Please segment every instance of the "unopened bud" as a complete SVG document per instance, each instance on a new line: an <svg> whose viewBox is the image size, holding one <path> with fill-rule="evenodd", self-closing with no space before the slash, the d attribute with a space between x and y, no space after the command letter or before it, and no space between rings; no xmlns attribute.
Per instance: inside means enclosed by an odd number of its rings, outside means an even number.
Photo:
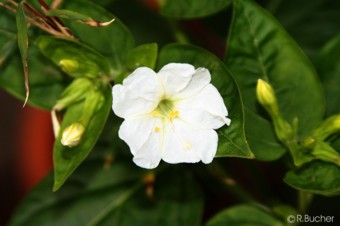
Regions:
<svg viewBox="0 0 340 226"><path fill-rule="evenodd" d="M59 64L62 69L63 70L67 73L71 73L75 72L79 70L79 65L78 61L70 59L64 59L60 60Z"/></svg>
<svg viewBox="0 0 340 226"><path fill-rule="evenodd" d="M278 109L277 102L274 90L273 89L270 84L265 81L261 79L258 79L256 90L257 99L262 106L268 111L268 113L274 116L278 115Z"/></svg>
<svg viewBox="0 0 340 226"><path fill-rule="evenodd" d="M83 134L85 130L85 128L82 124L78 123L73 123L65 129L64 130L62 136L61 142L64 146L73 147L77 146L80 142Z"/></svg>
<svg viewBox="0 0 340 226"><path fill-rule="evenodd" d="M315 139L320 140L324 140L331 135L336 133L340 131L340 115L335 115L326 119L318 128L313 131L312 135Z"/></svg>
<svg viewBox="0 0 340 226"><path fill-rule="evenodd" d="M90 79L84 78L77 78L73 80L73 81L64 91L61 96L58 100L56 104L53 108L58 111L59 111L70 105L83 99L87 96L86 95L93 86L93 84Z"/></svg>

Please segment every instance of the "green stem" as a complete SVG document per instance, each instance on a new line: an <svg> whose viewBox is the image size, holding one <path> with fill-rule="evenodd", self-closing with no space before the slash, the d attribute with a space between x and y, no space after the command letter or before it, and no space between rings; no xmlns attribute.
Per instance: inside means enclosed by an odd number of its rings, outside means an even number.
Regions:
<svg viewBox="0 0 340 226"><path fill-rule="evenodd" d="M311 193L306 192L302 191L299 191L298 194L298 209L300 214L302 214L306 213L313 199L314 195Z"/></svg>

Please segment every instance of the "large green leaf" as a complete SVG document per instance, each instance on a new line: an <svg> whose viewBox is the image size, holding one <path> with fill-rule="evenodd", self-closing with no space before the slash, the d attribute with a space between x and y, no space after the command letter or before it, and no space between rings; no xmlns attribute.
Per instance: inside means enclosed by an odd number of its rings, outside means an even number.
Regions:
<svg viewBox="0 0 340 226"><path fill-rule="evenodd" d="M329 116L331 115L340 113L340 104L339 100L340 92L339 86L340 82L340 60L339 62L340 56L340 34L332 39L325 45L317 56L317 68L319 73L325 90L327 115Z"/></svg>
<svg viewBox="0 0 340 226"><path fill-rule="evenodd" d="M57 100L67 83L67 81L60 71L49 62L40 52L35 46L31 45L29 57L30 65L30 76L29 80L30 86L30 95L28 103L33 106L49 110L54 106ZM0 68L0 86L7 91L21 100L25 100L25 92L23 71L19 54L15 50L16 56L10 56Z"/></svg>
<svg viewBox="0 0 340 226"><path fill-rule="evenodd" d="M158 66L159 68L168 63L174 62L185 63L189 63L193 65L197 68L202 67L208 68L212 76L212 82L217 88L221 94L227 107L229 114L228 116L231 120L231 126L225 126L218 130L219 138L219 144L216 156L234 156L239 157L252 158L253 155L248 146L244 133L244 119L242 103L237 85L229 72L223 63L215 56L205 50L193 46L177 44L173 44L165 47L160 51Z"/></svg>
<svg viewBox="0 0 340 226"><path fill-rule="evenodd" d="M58 190L65 182L67 179L88 155L91 151L96 143L104 127L111 109L112 99L111 89L104 89L103 91L104 101L94 113L91 117L83 135L82 136L80 144L74 147L63 146L61 142L62 134L65 128L71 125L71 124L79 121L81 116L85 113L86 114L87 109L84 109L84 105L87 103L86 100L74 104L68 107L63 119L60 129L59 135L57 137L54 146L54 178L55 176L54 190Z"/></svg>
<svg viewBox="0 0 340 226"><path fill-rule="evenodd" d="M269 213L258 207L250 205L238 205L225 210L219 213L210 220L209 220L205 226L284 226L284 223L275 218Z"/></svg>
<svg viewBox="0 0 340 226"><path fill-rule="evenodd" d="M249 144L255 155L258 159L267 160L274 160L282 156L285 152L285 150L273 135L274 131L270 121L266 117L263 110L256 101L255 88L259 78L265 80L271 84L276 92L283 117L291 123L296 116L299 121L299 134L303 136L307 135L314 127L320 123L324 113L324 103L320 83L317 78L316 73L312 65L299 48L286 32L280 25L270 14L250 0L236 0L234 3L234 14L228 42L227 54L225 62L233 73L241 91L243 100L246 110L246 134Z"/></svg>
<svg viewBox="0 0 340 226"><path fill-rule="evenodd" d="M132 161L124 162L119 159L113 159L111 167L103 168L106 153L108 149L99 148L93 153L97 155L88 158L80 168L72 175L67 183L58 192L52 193L50 189L53 182L53 176L49 176L37 186L25 199L14 214L10 226L34 226L41 225L58 226L62 225L73 226L110 226L114 225L125 226L157 226L161 225L165 226L182 225L199 226L203 207L203 201L201 191L190 175L179 167L171 168L156 174L156 179L153 185L154 191L153 197L147 196L145 184L143 179L147 172L133 165Z"/></svg>
<svg viewBox="0 0 340 226"><path fill-rule="evenodd" d="M62 68L65 72L71 76L76 77L82 77L95 78L101 76L108 76L110 72L109 64L106 58L97 52L90 48L78 42L73 41L66 39L57 38L48 36L43 36L38 38L38 45L40 49L47 58L51 59L54 63Z"/></svg>
<svg viewBox="0 0 340 226"><path fill-rule="evenodd" d="M207 16L215 13L225 8L232 0L213 0L215 1L207 0L158 0L160 4L160 11L163 15L171 17L180 18L194 18Z"/></svg>
<svg viewBox="0 0 340 226"><path fill-rule="evenodd" d="M329 196L334 195L340 195L340 168L334 164L320 161L314 161L307 164L302 167L295 170L290 171L285 175L284 181L291 186L297 189L313 193L318 194Z"/></svg>
<svg viewBox="0 0 340 226"><path fill-rule="evenodd" d="M127 53L134 45L134 41L132 36L128 29L117 19L110 25L105 27L92 27L74 22L65 21L77 38L79 38L83 43L87 44L110 59L110 63L113 75L117 75L124 66L126 62ZM75 11L99 21L108 21L116 17L104 9L90 1L82 0L75 0L73 1L64 1L63 6L64 8Z"/></svg>
<svg viewBox="0 0 340 226"><path fill-rule="evenodd" d="M270 1L270 5L269 9L273 12L274 16L280 21L285 28L292 36L313 61L319 50L324 44L326 42L340 31L340 16L339 12L340 8L340 1L328 0L298 0L300 1L292 0L286 0L282 1Z"/></svg>

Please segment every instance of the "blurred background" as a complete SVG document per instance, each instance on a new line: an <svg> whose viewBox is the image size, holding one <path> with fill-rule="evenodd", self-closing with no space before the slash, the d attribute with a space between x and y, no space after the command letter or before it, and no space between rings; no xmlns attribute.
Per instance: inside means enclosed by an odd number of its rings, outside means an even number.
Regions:
<svg viewBox="0 0 340 226"><path fill-rule="evenodd" d="M51 125L49 116L49 112L44 111L28 106L24 108L22 106L23 103L0 88L0 102L2 106L0 116L0 194L0 226L5 225L17 205L28 191L49 172L52 167L52 151L53 137Z"/></svg>

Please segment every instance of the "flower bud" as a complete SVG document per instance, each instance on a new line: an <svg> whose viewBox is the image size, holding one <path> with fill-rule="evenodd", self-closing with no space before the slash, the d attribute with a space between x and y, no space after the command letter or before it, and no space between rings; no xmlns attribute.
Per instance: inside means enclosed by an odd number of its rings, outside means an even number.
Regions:
<svg viewBox="0 0 340 226"><path fill-rule="evenodd" d="M71 125L64 129L62 136L61 143L65 146L67 146L71 148L77 146L80 142L83 134L85 130L85 128L82 124L78 123L72 123Z"/></svg>
<svg viewBox="0 0 340 226"><path fill-rule="evenodd" d="M89 79L85 78L75 78L72 83L64 90L53 109L59 111L72 104L81 100L85 98L89 90L93 87L93 83Z"/></svg>
<svg viewBox="0 0 340 226"><path fill-rule="evenodd" d="M65 72L69 74L70 72L71 74L79 70L79 65L78 61L70 59L63 59L59 61L59 65L62 69Z"/></svg>
<svg viewBox="0 0 340 226"><path fill-rule="evenodd" d="M277 102L274 90L273 89L270 84L265 81L261 79L258 79L256 90L256 93L257 99L261 105L265 108L272 117L274 116L278 116L279 113L278 108Z"/></svg>
<svg viewBox="0 0 340 226"><path fill-rule="evenodd" d="M314 137L319 140L324 140L331 135L340 131L340 115L335 115L326 119L313 133L313 137Z"/></svg>

